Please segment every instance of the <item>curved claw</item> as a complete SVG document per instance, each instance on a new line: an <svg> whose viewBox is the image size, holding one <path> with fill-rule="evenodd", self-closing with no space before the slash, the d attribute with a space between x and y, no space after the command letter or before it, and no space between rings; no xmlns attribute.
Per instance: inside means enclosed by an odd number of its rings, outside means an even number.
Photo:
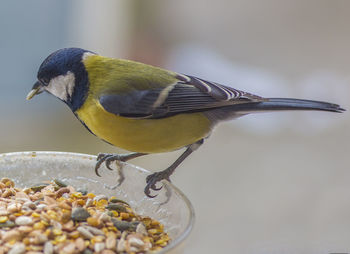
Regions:
<svg viewBox="0 0 350 254"><path fill-rule="evenodd" d="M109 170L113 170L110 166L111 163L114 159L112 154L108 154L100 153L97 157L97 162L95 166L95 171L96 175L101 176L98 171L98 170L103 162L107 163L106 164L106 166Z"/></svg>
<svg viewBox="0 0 350 254"><path fill-rule="evenodd" d="M145 195L150 198L154 198L159 194L151 195L150 192L150 188L151 188L150 184L147 184L144 190Z"/></svg>
<svg viewBox="0 0 350 254"><path fill-rule="evenodd" d="M107 158L105 162L107 169L112 170L113 170L110 166L110 165L113 161L110 156L109 158Z"/></svg>
<svg viewBox="0 0 350 254"><path fill-rule="evenodd" d="M101 156L102 154L99 154L97 158L97 161L95 167L95 174L100 177L101 177L101 176L98 171L101 165L105 160L106 159L106 155Z"/></svg>
<svg viewBox="0 0 350 254"><path fill-rule="evenodd" d="M101 176L98 171L100 165L97 165L96 163L95 170L95 174L100 177L101 177Z"/></svg>
<svg viewBox="0 0 350 254"><path fill-rule="evenodd" d="M157 191L161 190L162 189L162 185L161 187L156 187L156 183L160 181L159 179L158 181L158 176L160 176L156 173L152 174L146 177L146 182L150 189Z"/></svg>
<svg viewBox="0 0 350 254"><path fill-rule="evenodd" d="M156 187L156 184L152 184L154 185L150 186L151 189L155 191L160 191L163 187L164 186Z"/></svg>
<svg viewBox="0 0 350 254"><path fill-rule="evenodd" d="M153 198L157 196L158 195L152 195L150 194L150 190L159 191L163 188L163 186L157 187L156 184L165 178L161 172L157 172L155 173L150 175L146 177L146 182L147 184L144 190L145 193L148 197ZM167 179L166 177L165 179Z"/></svg>

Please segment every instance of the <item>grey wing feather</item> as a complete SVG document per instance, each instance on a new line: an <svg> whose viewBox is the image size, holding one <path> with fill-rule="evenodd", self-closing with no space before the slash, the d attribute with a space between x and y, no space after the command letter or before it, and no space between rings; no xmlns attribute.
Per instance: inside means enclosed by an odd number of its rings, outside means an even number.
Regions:
<svg viewBox="0 0 350 254"><path fill-rule="evenodd" d="M135 91L125 94L107 94L100 96L99 101L105 110L111 113L118 115L135 118L139 118L149 117L153 114L152 110L152 106L158 97L161 90L162 89L151 90Z"/></svg>
<svg viewBox="0 0 350 254"><path fill-rule="evenodd" d="M134 91L130 93L121 95L115 94L107 94L100 97L100 104L104 107L106 111L122 116L134 118L158 118L167 117L175 114L209 110L220 107L252 101L263 101L264 99L258 96L254 95L229 87L224 86L216 83L206 81L195 77L182 75L178 74L177 78L179 81L170 87L139 91Z"/></svg>

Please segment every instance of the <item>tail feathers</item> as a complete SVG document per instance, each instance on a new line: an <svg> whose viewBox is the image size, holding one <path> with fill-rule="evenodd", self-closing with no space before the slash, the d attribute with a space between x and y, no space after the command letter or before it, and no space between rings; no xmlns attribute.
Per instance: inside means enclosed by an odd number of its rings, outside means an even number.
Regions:
<svg viewBox="0 0 350 254"><path fill-rule="evenodd" d="M346 110L342 108L339 105L326 102L307 100L300 99L282 98L269 98L265 101L257 102L251 102L233 105L231 107L234 111L238 111L244 113L258 112L267 111L290 110L315 110L335 112L341 113Z"/></svg>

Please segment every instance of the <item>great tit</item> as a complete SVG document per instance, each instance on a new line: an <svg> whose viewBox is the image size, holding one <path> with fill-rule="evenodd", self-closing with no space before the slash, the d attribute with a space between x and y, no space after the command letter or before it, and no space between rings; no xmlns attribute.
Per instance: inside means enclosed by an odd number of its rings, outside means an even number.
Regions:
<svg viewBox="0 0 350 254"><path fill-rule="evenodd" d="M101 56L93 52L79 48L64 48L54 52L45 59L39 69L36 82L27 97L28 100L44 91L48 92L67 104L75 115L91 133L111 144L134 153L121 155L113 154L99 154L95 169L97 176L100 165L104 162L109 169L112 161L124 161L147 154L173 151L182 148L186 148L182 155L171 165L163 171L155 172L147 177L144 191L147 196L152 197L151 190L158 191L157 183L164 179L170 180L170 176L181 162L200 146L219 122L236 118L252 113L269 111L290 110L317 110L335 112L341 112L345 111L339 105L325 102L287 98L265 98L213 82L206 81L200 78L174 72L137 62Z"/></svg>

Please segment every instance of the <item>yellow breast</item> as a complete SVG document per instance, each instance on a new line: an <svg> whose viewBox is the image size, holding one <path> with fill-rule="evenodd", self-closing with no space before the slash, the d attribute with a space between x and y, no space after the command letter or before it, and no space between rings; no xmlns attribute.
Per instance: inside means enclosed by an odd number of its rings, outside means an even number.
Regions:
<svg viewBox="0 0 350 254"><path fill-rule="evenodd" d="M116 146L133 152L152 153L156 153L172 151L183 147L193 143L207 136L210 131L210 121L201 113L185 114L181 114L170 117L158 119L134 119L122 117L105 111L96 99L88 97L83 106L75 112L78 116L96 136Z"/></svg>

